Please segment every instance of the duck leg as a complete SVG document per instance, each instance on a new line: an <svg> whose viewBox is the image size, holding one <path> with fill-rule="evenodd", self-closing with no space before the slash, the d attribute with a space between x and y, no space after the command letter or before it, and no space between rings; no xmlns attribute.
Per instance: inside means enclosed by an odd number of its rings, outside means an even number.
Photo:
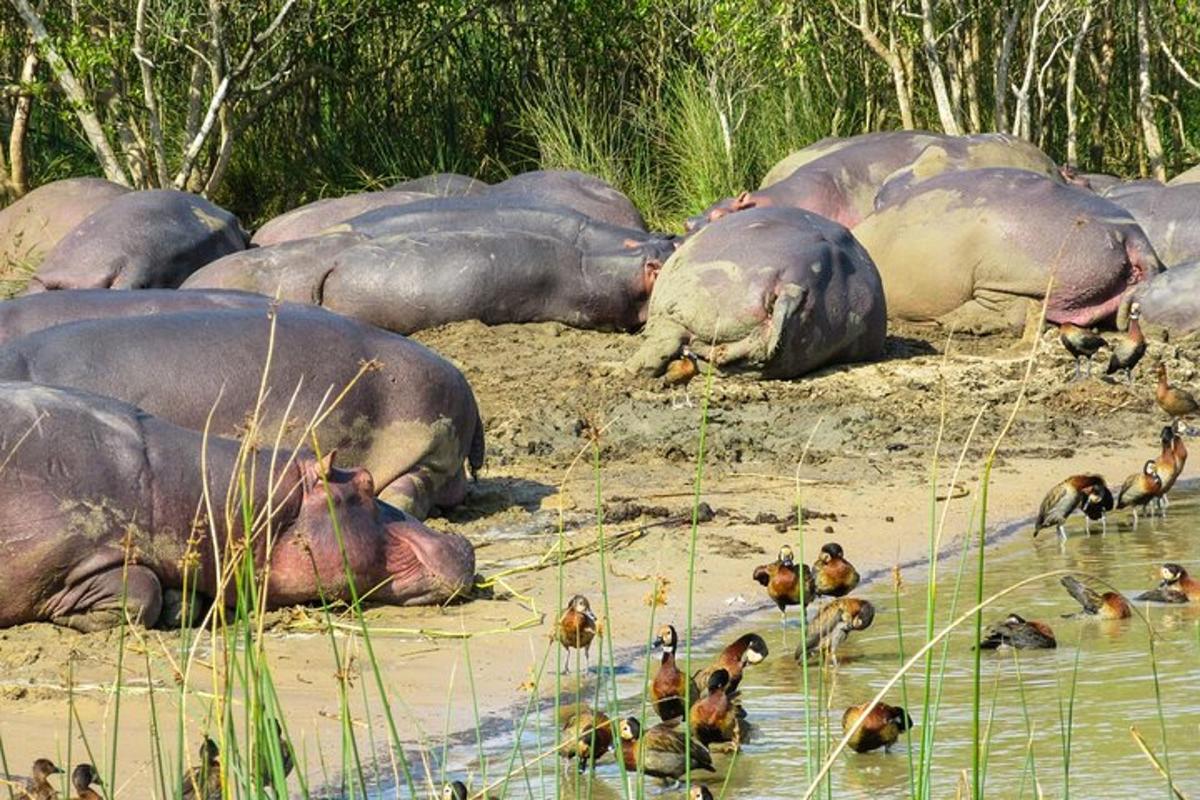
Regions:
<svg viewBox="0 0 1200 800"><path fill-rule="evenodd" d="M1138 526L1138 512L1136 507L1132 508L1133 524L1133 530L1136 530Z"/></svg>
<svg viewBox="0 0 1200 800"><path fill-rule="evenodd" d="M1080 357L1076 357L1074 367L1074 374L1071 382L1079 381L1082 376L1080 365Z"/></svg>
<svg viewBox="0 0 1200 800"><path fill-rule="evenodd" d="M694 408L694 405L690 397L690 391L689 387L685 385L684 390L685 406L688 408Z"/></svg>
<svg viewBox="0 0 1200 800"><path fill-rule="evenodd" d="M1060 522L1056 527L1057 532L1060 538L1064 540L1068 538L1068 536L1064 524Z"/></svg>
<svg viewBox="0 0 1200 800"><path fill-rule="evenodd" d="M565 658L563 667L560 674L570 674L570 656L571 652L570 648L564 648L565 652Z"/></svg>

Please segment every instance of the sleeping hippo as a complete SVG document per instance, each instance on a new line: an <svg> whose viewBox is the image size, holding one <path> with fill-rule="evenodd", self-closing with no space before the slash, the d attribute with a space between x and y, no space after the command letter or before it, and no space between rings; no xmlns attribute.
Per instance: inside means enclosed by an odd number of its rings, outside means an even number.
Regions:
<svg viewBox="0 0 1200 800"><path fill-rule="evenodd" d="M177 287L196 269L226 254L246 248L247 237L236 217L197 195L173 190L150 190L126 193L113 199L74 228L47 255L31 282L30 291L82 288L139 289Z"/></svg>
<svg viewBox="0 0 1200 800"><path fill-rule="evenodd" d="M264 576L267 608L325 600L351 601L350 577L358 595L382 604L441 604L470 590L474 576L474 552L469 542L457 534L436 533L400 511L374 499L372 476L364 468L336 469L331 454L319 460L308 454L264 448L239 459L239 443L175 426L126 403L80 391L19 382L0 384L0 457L6 465L0 472L0 628L44 620L86 632L117 626L127 617L146 626L179 620L184 564L195 564L187 583L210 601L222 594L232 604L236 593L229 572L230 540L245 541L241 501L257 514L270 507L270 534L262 518L249 531L256 575ZM216 516L235 522L194 525L207 481ZM331 519L330 504L340 526L336 535ZM350 564L345 569L339 535Z"/></svg>
<svg viewBox="0 0 1200 800"><path fill-rule="evenodd" d="M1200 183L1185 183L1166 185L1148 181L1141 181L1110 188L1104 196L1129 212L1145 232L1165 266L1173 268L1176 264L1200 259Z"/></svg>
<svg viewBox="0 0 1200 800"><path fill-rule="evenodd" d="M393 185L390 190L420 193L441 197L460 197L481 194L488 190L488 184L475 178L455 173L437 173L405 181Z"/></svg>
<svg viewBox="0 0 1200 800"><path fill-rule="evenodd" d="M1041 300L1053 275L1047 320L1088 326L1111 322L1128 288L1159 273L1161 265L1152 245L1133 218L1119 206L1084 189L1060 183L1028 171L1012 169L985 169L949 173L927 180L866 218L855 230L855 235L872 256L883 278L889 313L897 318L915 321L936 321L962 331L982 332L1022 328L1030 299Z"/></svg>
<svg viewBox="0 0 1200 800"><path fill-rule="evenodd" d="M486 193L489 197L507 196L567 207L592 218L617 226L644 231L646 227L644 218L628 197L602 179L577 171L553 170L540 170L518 174L489 188Z"/></svg>
<svg viewBox="0 0 1200 800"><path fill-rule="evenodd" d="M251 240L254 245L265 246L315 236L329 226L379 207L401 205L408 202L428 199L434 195L425 193L389 190L387 191L364 192L319 200L292 210L270 220L257 230Z"/></svg>
<svg viewBox="0 0 1200 800"><path fill-rule="evenodd" d="M335 257L348 248L369 240L363 234L344 232L292 240L230 254L199 269L183 283L181 289L226 289L258 293L283 300L314 305L321 305L323 282L333 268Z"/></svg>
<svg viewBox="0 0 1200 800"><path fill-rule="evenodd" d="M1140 306L1143 324L1168 328L1173 337L1200 332L1200 258L1191 261L1178 264L1140 285L1134 293L1133 298Z"/></svg>
<svg viewBox="0 0 1200 800"><path fill-rule="evenodd" d="M685 344L698 356L734 370L753 372L769 378L791 379L833 363L873 360L881 356L886 334L886 309L879 274L867 253L845 227L808 211L783 208L762 208L723 217L688 239L664 265L651 298L643 345L630 363L631 368L658 374Z"/></svg>
<svg viewBox="0 0 1200 800"><path fill-rule="evenodd" d="M31 273L41 264L46 254L73 228L113 199L129 192L129 188L98 178L75 178L52 182L39 187L7 207L0 210L0 277L15 270Z"/></svg>
<svg viewBox="0 0 1200 800"><path fill-rule="evenodd" d="M256 434L268 445L279 431L311 419L346 391L345 396L327 415L317 431L324 449L338 448L347 459L370 470L383 497L421 518L434 506L449 508L463 501L465 494L464 460L476 471L483 462L483 430L471 386L454 366L418 343L316 308L290 305L277 309L273 343L271 314L264 309L196 311L80 321L39 331L0 345L0 380L21 380L77 388L129 401L173 423L222 436L243 435L257 399L269 353L268 389Z"/></svg>
<svg viewBox="0 0 1200 800"><path fill-rule="evenodd" d="M130 317L182 311L232 309L261 309L264 313L272 302L270 298L254 293L221 290L184 292L164 289L149 289L136 292L118 292L96 289L82 289L32 294L0 303L0 344L36 331L71 322L114 317Z"/></svg>

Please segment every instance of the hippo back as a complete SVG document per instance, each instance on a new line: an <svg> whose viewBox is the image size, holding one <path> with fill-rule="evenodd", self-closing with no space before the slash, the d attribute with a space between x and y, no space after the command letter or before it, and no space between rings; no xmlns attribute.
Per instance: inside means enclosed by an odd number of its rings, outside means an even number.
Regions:
<svg viewBox="0 0 1200 800"><path fill-rule="evenodd" d="M1176 265L1138 287L1132 298L1140 305L1143 324L1168 328L1174 337L1183 334L1193 334L1200 330L1200 259Z"/></svg>
<svg viewBox="0 0 1200 800"><path fill-rule="evenodd" d="M1149 238L1159 256L1167 267L1200 259L1200 183L1183 183L1164 186L1155 182L1138 182L1107 192L1104 196L1131 213Z"/></svg>
<svg viewBox="0 0 1200 800"><path fill-rule="evenodd" d="M426 193L389 190L388 191L364 192L341 197L318 200L285 213L270 220L256 231L251 241L254 245L265 246L315 236L328 227L376 208L399 205L429 198L434 195Z"/></svg>
<svg viewBox="0 0 1200 800"><path fill-rule="evenodd" d="M484 193L488 188L488 184L482 181L465 175L454 173L436 173L430 175L401 182L390 187L390 191L400 191L422 193L440 197L459 197L475 195Z"/></svg>
<svg viewBox="0 0 1200 800"><path fill-rule="evenodd" d="M364 235L348 232L307 237L232 253L197 270L182 285L182 289L224 289L253 292L291 302L321 305L325 280L333 268L335 257L345 250L368 239Z"/></svg>
<svg viewBox="0 0 1200 800"><path fill-rule="evenodd" d="M602 179L578 171L544 170L521 173L489 188L487 195L530 199L565 206L595 219L621 227L644 231L646 227L644 218L627 196Z"/></svg>

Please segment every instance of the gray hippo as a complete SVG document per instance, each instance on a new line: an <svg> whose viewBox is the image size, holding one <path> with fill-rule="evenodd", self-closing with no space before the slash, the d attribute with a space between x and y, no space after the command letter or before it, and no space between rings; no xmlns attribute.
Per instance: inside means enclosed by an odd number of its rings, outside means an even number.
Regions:
<svg viewBox="0 0 1200 800"><path fill-rule="evenodd" d="M7 207L0 210L0 277L15 270L32 273L42 262L46 254L73 228L113 199L129 192L129 188L98 178L75 178L53 182L39 187Z"/></svg>
<svg viewBox="0 0 1200 800"><path fill-rule="evenodd" d="M30 291L81 288L141 289L146 288L176 288L196 269L226 254L246 248L247 237L236 217L197 195L173 190L150 190L126 193L113 199L74 228L49 252L31 281Z"/></svg>
<svg viewBox="0 0 1200 800"><path fill-rule="evenodd" d="M460 197L481 194L487 191L488 184L475 178L455 173L437 173L404 181L391 186L391 190L421 193L442 197Z"/></svg>
<svg viewBox="0 0 1200 800"><path fill-rule="evenodd" d="M257 230L251 240L253 245L264 246L315 236L329 226L376 208L399 205L409 202L428 199L434 195L426 193L392 190L351 194L340 197L322 199L294 209L270 220Z"/></svg>
<svg viewBox="0 0 1200 800"><path fill-rule="evenodd" d="M272 300L259 294L221 290L184 292L164 289L149 289L136 292L117 292L99 289L84 289L39 293L13 299L0 303L0 344L25 335L61 324L85 320L136 316L183 311L231 309L268 309Z"/></svg>
<svg viewBox="0 0 1200 800"><path fill-rule="evenodd" d="M1139 286L1134 293L1133 300L1140 304L1143 324L1168 328L1174 336L1190 334L1200 331L1200 258L1188 262L1178 264Z"/></svg>
<svg viewBox="0 0 1200 800"><path fill-rule="evenodd" d="M221 436L243 435L263 384L268 389L255 435L268 445L279 432L311 418L346 392L317 429L323 449L337 448L350 461L370 469L384 498L421 518L434 506L449 509L465 497L464 460L476 471L483 463L483 430L472 389L456 367L418 343L316 308L288 305L271 314L264 310L212 310L80 321L38 331L0 346L0 380L21 380L77 388L129 401L175 424ZM276 323L272 342L272 315Z"/></svg>
<svg viewBox="0 0 1200 800"><path fill-rule="evenodd" d="M518 174L489 188L485 194L492 196L509 196L520 199L527 199L567 207L592 218L617 226L644 231L646 227L644 218L628 197L602 179L577 171L553 170L540 170Z"/></svg>
<svg viewBox="0 0 1200 800"><path fill-rule="evenodd" d="M1103 195L1130 213L1146 233L1165 266L1173 268L1176 264L1200 259L1200 183L1183 183L1165 186L1156 182L1146 181L1112 187Z"/></svg>
<svg viewBox="0 0 1200 800"><path fill-rule="evenodd" d="M994 166L1026 169L1057 179L1059 172L1053 161L1029 142L1004 134L981 134L958 137L921 131L894 131L823 140L782 160L769 172L758 190L720 201L687 222L691 231L726 214L754 207L783 207L807 209L852 228L874 209L876 196L889 180L894 194L944 172Z"/></svg>
<svg viewBox="0 0 1200 800"><path fill-rule="evenodd" d="M233 544L248 540L241 522L243 500L256 515L270 507L270 529L262 518L248 532L255 573L264 581L266 608L329 600L351 601L351 579L359 597L390 605L440 604L469 591L475 575L473 547L460 535L434 532L402 512L373 499L373 479L366 469L336 469L331 458L264 449L240 454L240 443L183 429L125 403L79 391L18 382L0 384L0 456L6 466L0 472L0 628L43 620L88 632L116 626L127 617L146 626L177 621L186 563L194 565L187 582L210 601L221 595L230 604L235 598ZM206 483L219 521L195 523ZM331 504L349 562L347 571L331 519Z"/></svg>
<svg viewBox="0 0 1200 800"><path fill-rule="evenodd" d="M962 331L981 332L1022 328L1030 299L1041 300L1053 275L1047 320L1089 326L1112 321L1127 289L1162 270L1153 246L1128 212L1089 191L1052 180L1026 170L986 169L944 174L924 182L869 216L855 230L855 235L871 255L882 274L889 312L893 317L915 321L937 321Z"/></svg>
<svg viewBox="0 0 1200 800"><path fill-rule="evenodd" d="M767 378L791 379L833 363L873 360L881 356L886 335L886 309L880 277L870 257L845 227L813 213L797 209L763 208L721 218L688 239L664 265L651 298L643 345L630 363L632 368L658 374L685 344L697 355L732 370L756 372Z"/></svg>
<svg viewBox="0 0 1200 800"><path fill-rule="evenodd" d="M227 289L258 293L283 300L321 306L323 282L333 269L335 257L348 248L369 240L366 235L344 232L292 240L230 254L199 269L183 282L181 289Z"/></svg>

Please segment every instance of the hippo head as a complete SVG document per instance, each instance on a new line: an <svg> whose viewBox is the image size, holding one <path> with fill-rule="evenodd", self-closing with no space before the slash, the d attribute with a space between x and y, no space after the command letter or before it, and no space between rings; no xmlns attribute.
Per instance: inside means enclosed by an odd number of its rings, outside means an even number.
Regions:
<svg viewBox="0 0 1200 800"><path fill-rule="evenodd" d="M372 602L402 605L443 603L468 593L473 585L475 562L472 545L460 535L432 531L414 518L375 498L375 483L370 473L361 467L335 468L333 451L320 459L308 457L298 459L301 495L298 514L272 559L271 594L273 603L284 604L309 601L316 597L319 585L327 596L350 600L347 564L359 596Z"/></svg>

